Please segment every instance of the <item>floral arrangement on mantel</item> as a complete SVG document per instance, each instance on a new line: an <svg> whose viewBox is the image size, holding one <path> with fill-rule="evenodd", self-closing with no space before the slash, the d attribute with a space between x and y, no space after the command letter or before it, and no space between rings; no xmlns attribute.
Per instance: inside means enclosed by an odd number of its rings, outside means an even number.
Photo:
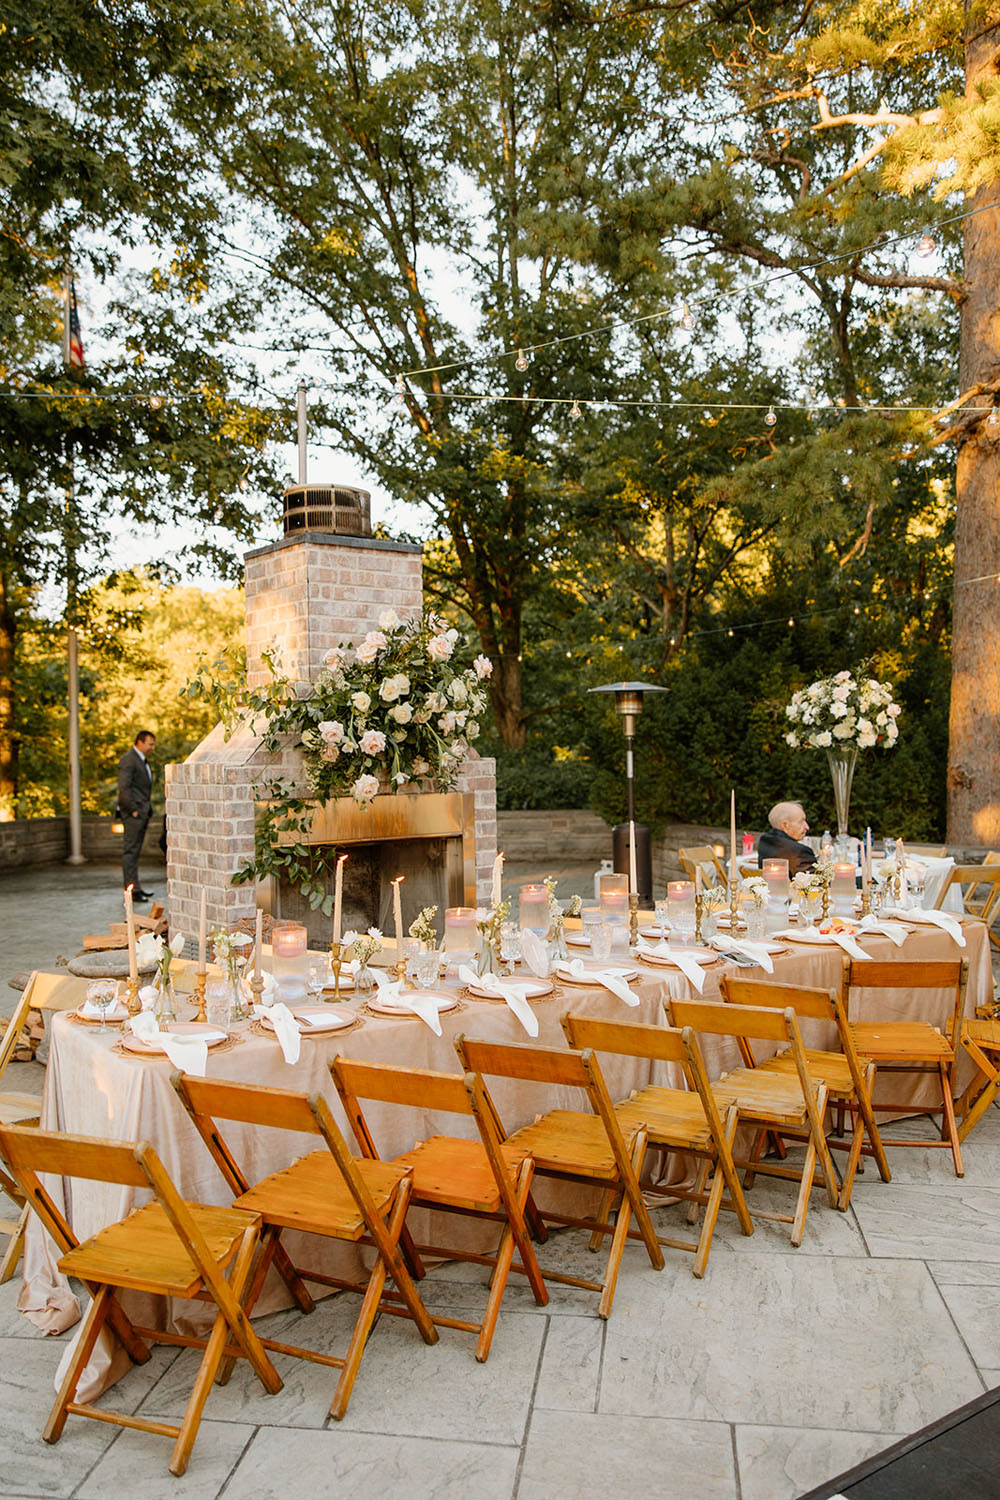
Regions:
<svg viewBox="0 0 1000 1500"><path fill-rule="evenodd" d="M820 680L793 694L784 712L794 726L784 737L791 748L862 749L878 746L891 749L898 737L897 719L902 709L893 699L892 686L865 675L865 667L860 667L855 674L846 670Z"/></svg>
<svg viewBox="0 0 1000 1500"><path fill-rule="evenodd" d="M311 800L280 779L267 780L260 790L268 805L265 814L257 819L253 856L232 877L235 885L270 876L296 886L314 909L332 910L332 897L327 891L328 855L286 835L305 833L315 803L349 796L365 808L379 795L425 781L443 792L453 788L466 753L479 734L489 699L484 684L493 671L488 657L460 658L460 634L432 610L407 622L388 609L359 644L336 643L326 654L320 678L304 692L280 672L273 656L263 653L273 680L261 691L250 690L244 681L209 676L203 668L186 687L187 695L214 701L228 733L239 724L254 724L266 749L275 751L287 744L302 750Z"/></svg>

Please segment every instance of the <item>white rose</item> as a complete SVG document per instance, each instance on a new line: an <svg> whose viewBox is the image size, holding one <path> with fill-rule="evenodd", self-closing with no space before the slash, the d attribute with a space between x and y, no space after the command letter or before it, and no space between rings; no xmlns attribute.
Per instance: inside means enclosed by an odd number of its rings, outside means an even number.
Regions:
<svg viewBox="0 0 1000 1500"><path fill-rule="evenodd" d="M876 744L876 734L871 730L859 732L858 741L859 748L868 748Z"/></svg>
<svg viewBox="0 0 1000 1500"><path fill-rule="evenodd" d="M385 631L394 629L400 625L400 619L395 610L390 608L382 612L378 618L378 624L381 631Z"/></svg>
<svg viewBox="0 0 1000 1500"><path fill-rule="evenodd" d="M846 682L850 683L852 680L850 671L844 670L835 675L834 680L835 682L840 683Z"/></svg>
<svg viewBox="0 0 1000 1500"><path fill-rule="evenodd" d="M324 655L323 660L325 666L332 672L339 671L343 664L345 656L344 651L338 647L333 647Z"/></svg>
<svg viewBox="0 0 1000 1500"><path fill-rule="evenodd" d="M390 703L406 695L410 689L410 680L407 675L400 673L387 678L380 685L379 694L383 701Z"/></svg>
<svg viewBox="0 0 1000 1500"><path fill-rule="evenodd" d="M371 801L377 794L379 789L379 782L377 777L366 774L357 779L352 789L352 796L360 803Z"/></svg>
<svg viewBox="0 0 1000 1500"><path fill-rule="evenodd" d="M374 631L367 634L356 652L358 661L364 664L370 664L376 659L378 652L386 646L387 642L385 635L380 631Z"/></svg>
<svg viewBox="0 0 1000 1500"><path fill-rule="evenodd" d="M351 696L351 703L356 712L363 715L369 711L372 701L370 695L364 691L356 691Z"/></svg>
<svg viewBox="0 0 1000 1500"><path fill-rule="evenodd" d="M413 775L417 777L425 775L430 769L429 763L422 757L418 757L413 763L412 769Z"/></svg>
<svg viewBox="0 0 1000 1500"><path fill-rule="evenodd" d="M851 737L854 731L853 723L845 721L843 721L835 725L832 732L835 738L843 740Z"/></svg>
<svg viewBox="0 0 1000 1500"><path fill-rule="evenodd" d="M493 669L492 661L484 655L478 655L472 664L478 679L482 680L491 676Z"/></svg>
<svg viewBox="0 0 1000 1500"><path fill-rule="evenodd" d="M372 756L381 754L385 751L386 739L385 734L376 730L367 730L360 738L359 742L361 750L366 754Z"/></svg>
<svg viewBox="0 0 1000 1500"><path fill-rule="evenodd" d="M454 647L447 634L439 634L431 637L427 645L427 654L431 660L442 662L448 660L453 653Z"/></svg>
<svg viewBox="0 0 1000 1500"><path fill-rule="evenodd" d="M448 686L448 695L456 705L462 705L468 700L468 691L464 683L461 679L456 677Z"/></svg>
<svg viewBox="0 0 1000 1500"><path fill-rule="evenodd" d="M338 721L323 721L318 726L318 731L327 745L338 745L344 739L344 725Z"/></svg>
<svg viewBox="0 0 1000 1500"><path fill-rule="evenodd" d="M839 700L830 704L830 712L833 717L838 718L844 718L849 712L847 705Z"/></svg>
<svg viewBox="0 0 1000 1500"><path fill-rule="evenodd" d="M480 727L477 721L470 721L466 728L466 739L473 740L479 737L480 731Z"/></svg>
<svg viewBox="0 0 1000 1500"><path fill-rule="evenodd" d="M814 745L819 748L824 748L829 747L832 743L832 736L829 730L825 730L812 737Z"/></svg>
<svg viewBox="0 0 1000 1500"><path fill-rule="evenodd" d="M785 739L786 743L792 748L798 748L800 743L798 735L794 731L786 734Z"/></svg>
<svg viewBox="0 0 1000 1500"><path fill-rule="evenodd" d="M850 692L849 684L841 684L833 689L832 698L836 701L842 703L846 702Z"/></svg>
<svg viewBox="0 0 1000 1500"><path fill-rule="evenodd" d="M438 727L443 734L450 734L454 733L456 725L456 717L454 712L448 712L441 717L438 721Z"/></svg>
<svg viewBox="0 0 1000 1500"><path fill-rule="evenodd" d="M886 711L890 718L896 719L901 712L901 706L892 701L887 707Z"/></svg>
<svg viewBox="0 0 1000 1500"><path fill-rule="evenodd" d="M413 714L412 705L408 702L404 702L395 705L390 711L390 717L400 724L407 724L412 720Z"/></svg>
<svg viewBox="0 0 1000 1500"><path fill-rule="evenodd" d="M444 711L447 707L447 700L441 691L434 691L428 695L425 701L425 706L428 711L432 713L439 713Z"/></svg>

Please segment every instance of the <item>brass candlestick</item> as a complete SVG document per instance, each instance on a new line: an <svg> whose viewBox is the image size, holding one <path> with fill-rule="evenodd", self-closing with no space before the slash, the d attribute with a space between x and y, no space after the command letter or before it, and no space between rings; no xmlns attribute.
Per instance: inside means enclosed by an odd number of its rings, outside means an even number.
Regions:
<svg viewBox="0 0 1000 1500"><path fill-rule="evenodd" d="M134 979L130 978L126 981L126 1002L129 1016L136 1016L141 1010L141 1003L139 999L139 991L140 983L138 977Z"/></svg>
<svg viewBox="0 0 1000 1500"><path fill-rule="evenodd" d="M826 921L829 915L830 889L828 885L824 884L821 888L822 907L821 912L821 920Z"/></svg>
<svg viewBox="0 0 1000 1500"><path fill-rule="evenodd" d="M340 976L343 963L343 944L338 940L332 940L330 946L331 957L330 965L334 978L334 1003L340 1000Z"/></svg>
<svg viewBox="0 0 1000 1500"><path fill-rule="evenodd" d="M405 984L406 972L406 957L401 955L393 966L396 977L396 981L400 984Z"/></svg>
<svg viewBox="0 0 1000 1500"><path fill-rule="evenodd" d="M261 999L264 988L264 982L262 973L259 975L255 969L249 982L249 986L252 996L252 1005L260 1007L262 1003Z"/></svg>
<svg viewBox="0 0 1000 1500"><path fill-rule="evenodd" d="M871 914L872 911L869 888L862 886L860 913L862 918Z"/></svg>
<svg viewBox="0 0 1000 1500"><path fill-rule="evenodd" d="M638 947L639 927L639 896L637 892L630 892L629 897L629 946L634 949Z"/></svg>
<svg viewBox="0 0 1000 1500"><path fill-rule="evenodd" d="M730 935L734 937L745 934L748 930L748 925L739 908L739 900L740 882L738 878L732 878L729 884L730 898Z"/></svg>
<svg viewBox="0 0 1000 1500"><path fill-rule="evenodd" d="M195 974L194 981L194 996L196 1008L195 1022L206 1023L206 1003L205 998L207 975L203 970Z"/></svg>
<svg viewBox="0 0 1000 1500"><path fill-rule="evenodd" d="M705 911L705 895L696 893L695 898L696 922L694 940L696 945L700 945L702 941L702 924Z"/></svg>

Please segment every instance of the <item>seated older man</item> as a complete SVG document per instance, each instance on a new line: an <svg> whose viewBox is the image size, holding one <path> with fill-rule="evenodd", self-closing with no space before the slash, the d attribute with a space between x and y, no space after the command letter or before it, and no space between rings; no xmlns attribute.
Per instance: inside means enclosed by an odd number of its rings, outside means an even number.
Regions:
<svg viewBox="0 0 1000 1500"><path fill-rule="evenodd" d="M802 870L809 870L815 863L816 857L810 846L802 841L809 827L801 804L796 802L778 802L769 813L770 829L761 835L758 845L758 858L761 865L765 859L778 858L788 860L790 877Z"/></svg>

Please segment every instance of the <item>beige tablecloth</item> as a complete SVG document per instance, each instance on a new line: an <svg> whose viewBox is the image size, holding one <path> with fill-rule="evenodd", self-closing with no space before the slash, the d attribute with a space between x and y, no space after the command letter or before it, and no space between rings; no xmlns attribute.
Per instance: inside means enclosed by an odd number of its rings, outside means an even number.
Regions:
<svg viewBox="0 0 1000 1500"><path fill-rule="evenodd" d="M112 1051L118 1034L76 1023L68 1013L54 1017L41 1126L96 1137L152 1142L186 1199L221 1204L232 1201L227 1186L173 1092L168 1060L124 1056ZM440 1039L418 1019L365 1017L359 1029L323 1037L303 1037L299 1063L287 1066L275 1040L245 1032L232 1050L209 1054L209 1076L324 1093L346 1134L348 1130L326 1065L335 1054L450 1072L458 1071L452 1038L461 1033L497 1041L529 1040L506 1005L465 1000L460 1011L442 1014ZM559 985L552 996L532 1002L540 1023L539 1045L565 1046L559 1017L568 1010L650 1023L663 1021L663 996L691 997L692 987L679 971L641 966L639 1007L629 1008L603 988ZM80 1317L78 1300L55 1266L59 1256L34 1216L27 1231L20 1310L43 1330L58 1333ZM964 956L971 962L967 1014L993 996L988 940L982 922L967 919L963 924L968 946L963 950L937 928L915 930L900 950L878 935L864 940L873 957L914 960ZM48 1183L81 1241L129 1212L143 1197L131 1190L97 1183ZM390 1159L433 1133L474 1133L471 1120L374 1104L365 1108L381 1156ZM315 1145L315 1139L226 1124L223 1132L251 1180L259 1179ZM580 1108L580 1097L572 1091L491 1078L489 1086L508 1131L555 1107ZM775 978L788 983L839 986L842 956L840 948L793 945L775 960ZM683 1083L659 1065L632 1058L604 1056L600 1062L614 1099L650 1082ZM338 1275L355 1275L360 1268L357 1248L312 1239L298 1257L302 1263ZM157 1307L130 1293L123 1302L137 1319L155 1326L190 1327L191 1304ZM740 1061L734 1041L705 1036L702 1045L710 1075L715 1076ZM861 1001L853 1019L915 1017L912 1000L902 994L882 998L878 1013ZM83 1400L109 1382L108 1354L96 1351ZM482 1224L448 1218L446 1243L456 1243L456 1223L464 1229L467 1244L482 1248ZM286 1304L285 1287L275 1278L258 1305L262 1312ZM708 969L703 999L719 999L718 981L728 966L721 960ZM428 1236L431 1216L410 1213L416 1239ZM539 1183L539 1200L545 1205L545 1186ZM294 1257L302 1248L288 1240ZM824 1044L806 1034L806 1044Z"/></svg>

